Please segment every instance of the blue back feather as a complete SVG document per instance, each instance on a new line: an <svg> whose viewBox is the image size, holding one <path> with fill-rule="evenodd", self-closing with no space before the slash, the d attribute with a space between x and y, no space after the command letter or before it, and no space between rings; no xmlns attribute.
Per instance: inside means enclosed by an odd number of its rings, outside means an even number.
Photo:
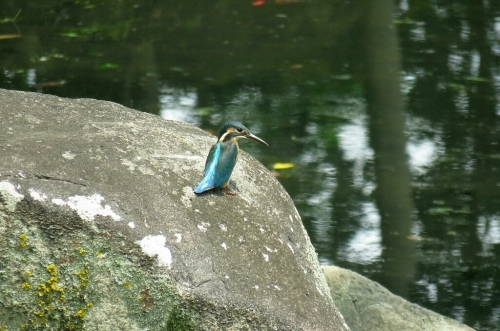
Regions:
<svg viewBox="0 0 500 331"><path fill-rule="evenodd" d="M201 193L216 187L215 182L216 169L217 165L221 152L221 145L222 144L218 143L212 147L207 158L204 171L204 176L200 183L194 188L194 193Z"/></svg>
<svg viewBox="0 0 500 331"><path fill-rule="evenodd" d="M204 176L200 183L194 188L194 193L200 193L215 188L220 187L229 180L237 160L238 149L237 145L232 142L225 142L221 143L218 143L212 147L207 158L207 161L205 165Z"/></svg>

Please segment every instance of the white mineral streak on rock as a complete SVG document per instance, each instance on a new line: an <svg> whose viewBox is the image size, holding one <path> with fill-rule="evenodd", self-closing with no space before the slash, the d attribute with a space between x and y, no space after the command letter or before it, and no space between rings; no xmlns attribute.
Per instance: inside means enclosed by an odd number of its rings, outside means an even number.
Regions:
<svg viewBox="0 0 500 331"><path fill-rule="evenodd" d="M78 215L83 219L87 221L93 221L97 215L108 216L117 221L121 220L121 217L112 211L110 205L102 205L101 203L104 198L98 194L94 194L90 196L83 196L77 195L70 197L65 202L63 199L55 198L50 201L55 204L61 206L66 205L77 212Z"/></svg>
<svg viewBox="0 0 500 331"><path fill-rule="evenodd" d="M149 256L157 256L158 265L170 267L172 261L172 257L170 249L165 246L166 242L166 237L162 235L148 235L142 239L139 243L141 248L143 252Z"/></svg>
<svg viewBox="0 0 500 331"><path fill-rule="evenodd" d="M0 194L3 198L4 202L4 205L7 210L12 212L15 211L15 210L17 203L21 201L24 197L24 195L19 193L14 186L14 185L8 182L4 181L5 182L0 182ZM0 206L0 210L2 208L1 204Z"/></svg>

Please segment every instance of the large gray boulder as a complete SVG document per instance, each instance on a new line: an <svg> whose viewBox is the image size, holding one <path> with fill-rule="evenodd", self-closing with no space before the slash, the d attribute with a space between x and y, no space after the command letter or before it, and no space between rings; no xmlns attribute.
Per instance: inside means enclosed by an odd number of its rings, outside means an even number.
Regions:
<svg viewBox="0 0 500 331"><path fill-rule="evenodd" d="M86 99L71 100L40 94L0 90L0 246L0 330L67 330L345 330L349 329L333 303L324 276L319 268L316 255L291 199L266 168L243 152L232 178L237 188L237 196L228 196L214 191L196 197L191 190L201 176L207 152L216 139L195 127L135 111L113 103Z"/></svg>

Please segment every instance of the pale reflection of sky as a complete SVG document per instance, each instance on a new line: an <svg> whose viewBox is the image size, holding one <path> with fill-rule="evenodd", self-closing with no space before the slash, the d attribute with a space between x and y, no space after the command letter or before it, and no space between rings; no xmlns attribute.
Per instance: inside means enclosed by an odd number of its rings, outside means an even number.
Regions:
<svg viewBox="0 0 500 331"><path fill-rule="evenodd" d="M353 236L342 250L340 254L343 255L343 259L354 263L367 264L377 261L382 253L380 226L380 217L376 206L371 202L367 202L362 205L361 227L357 230Z"/></svg>
<svg viewBox="0 0 500 331"><path fill-rule="evenodd" d="M466 311L464 307L462 306L455 305L453 309L452 315L451 317L456 320L460 322L460 323L464 323L465 315ZM496 314L494 313L491 315L493 316Z"/></svg>
<svg viewBox="0 0 500 331"><path fill-rule="evenodd" d="M471 75L476 76L480 75L479 74L479 70L481 59L479 52L476 50L472 51L471 52L472 57L471 55L470 71Z"/></svg>
<svg viewBox="0 0 500 331"><path fill-rule="evenodd" d="M452 53L449 54L448 59L448 67L452 73L456 74L456 75L460 74L463 66L463 63L464 59L462 55L458 53L456 49L454 49Z"/></svg>
<svg viewBox="0 0 500 331"><path fill-rule="evenodd" d="M168 87L163 87L160 92L160 116L166 119L180 121L195 125L200 125L198 120L200 116L196 108L198 100L196 90L192 89L179 89ZM236 94L226 106L226 112L232 116L227 118L222 118L221 114L217 112L213 112L209 117L209 121L213 124L220 123L221 121L236 120L243 121L248 118L252 110L256 108L256 104L262 98L262 94L260 90L255 88L244 88Z"/></svg>
<svg viewBox="0 0 500 331"><path fill-rule="evenodd" d="M416 220L412 222L411 229L411 233L415 236L421 236L423 226L420 220Z"/></svg>
<svg viewBox="0 0 500 331"><path fill-rule="evenodd" d="M364 119L357 119L340 127L338 135L339 143L345 159L354 163L352 168L355 186L362 189L368 195L372 192L376 184L367 180L364 176L364 170L366 162L373 159L374 155L373 151L369 146L366 124ZM341 251L342 258L351 262L367 264L378 260L382 252L381 243L381 236L379 227L380 221L380 216L376 207L372 202L365 202L362 207L361 226ZM414 117L408 120L409 141L407 145L410 167L415 174L424 174L432 165L443 151L442 150L439 132L432 130L431 126L423 119ZM316 194L313 199L315 204L319 203L319 200L327 198ZM416 227L412 232L419 233ZM429 131L433 134L422 134ZM431 286L429 292L433 295Z"/></svg>
<svg viewBox="0 0 500 331"><path fill-rule="evenodd" d="M303 164L307 164L311 163L316 162L323 159L326 155L326 153L324 149L320 148L310 148L300 155L300 162Z"/></svg>
<svg viewBox="0 0 500 331"><path fill-rule="evenodd" d="M467 93L465 89L462 89L458 91L454 97L454 101L458 112L465 114L469 113L469 101Z"/></svg>
<svg viewBox="0 0 500 331"><path fill-rule="evenodd" d="M433 10L437 15L440 18L444 19L449 17L449 14L446 6L440 6L438 2L436 2L431 5L431 6Z"/></svg>
<svg viewBox="0 0 500 331"><path fill-rule="evenodd" d="M34 87L36 84L36 77L37 79L36 70L32 68L30 69L28 69L27 74L26 80L27 78L27 83L30 87Z"/></svg>
<svg viewBox="0 0 500 331"><path fill-rule="evenodd" d="M498 41L500 40L500 17L496 17L495 20L493 27L494 27L494 33L488 33L488 38L491 43L491 49L493 52L493 54L497 56L500 55L500 46Z"/></svg>
<svg viewBox="0 0 500 331"><path fill-rule="evenodd" d="M331 226L332 200L332 196L335 191L337 185L336 178L336 171L334 165L327 163L320 163L317 168L317 173L321 178L321 187L310 196L307 200L308 205L314 206L314 220L313 225L315 233L315 239L319 242L328 242L330 239L328 230Z"/></svg>
<svg viewBox="0 0 500 331"><path fill-rule="evenodd" d="M243 111L248 112L256 108L258 102L262 100L263 96L261 91L259 88L245 87L240 90L231 100L229 104L227 105L227 109L232 110L238 110L239 112Z"/></svg>
<svg viewBox="0 0 500 331"><path fill-rule="evenodd" d="M15 72L10 70L3 70L3 73L6 77L11 79L15 77Z"/></svg>
<svg viewBox="0 0 500 331"><path fill-rule="evenodd" d="M438 130L432 127L430 123L426 120L418 117L411 117L407 122L407 126L409 134L409 140L406 147L406 150L409 157L410 168L412 172L418 175L425 174L432 165L444 151L442 145L441 136ZM464 100L457 100L457 102L461 102ZM422 135L425 133L430 133L432 134Z"/></svg>
<svg viewBox="0 0 500 331"><path fill-rule="evenodd" d="M359 188L362 188L364 184L364 167L367 161L371 160L373 157L373 150L368 145L368 140L366 124L364 119L359 118L354 120L349 124L340 127L338 137L340 146L343 151L344 158L349 161L353 161L354 165L353 169L354 185Z"/></svg>
<svg viewBox="0 0 500 331"><path fill-rule="evenodd" d="M493 83L494 85L496 90L499 91L500 89L500 71L495 69L492 69L492 73ZM496 97L497 101L496 104L496 114L499 115L500 115L500 95L497 94ZM499 50L499 54L497 55L500 55L500 47Z"/></svg>
<svg viewBox="0 0 500 331"><path fill-rule="evenodd" d="M500 307L496 306L495 306L491 308L491 314L489 317L490 325L500 325ZM464 311L462 314L463 317L465 314L465 308L461 307ZM463 319L461 320L460 320L456 318L453 319L457 319L459 322L463 323ZM455 307L454 310L457 310Z"/></svg>
<svg viewBox="0 0 500 331"><path fill-rule="evenodd" d="M373 183L366 182L364 176L364 169L366 162L373 159L374 152L369 146L366 124L363 119L355 119L352 122L341 127L338 134L339 143L345 159L354 162L353 171L354 185L359 188L363 188L368 185L373 187ZM412 118L408 124L410 132L410 138L407 144L407 152L409 156L409 161L411 169L418 174L424 174L427 170L438 157L441 151L439 137L437 133L433 139L425 137L418 137L417 129L421 129L426 126L422 119ZM309 155L313 160L317 155ZM374 189L366 189L368 193ZM415 134L411 131L415 129ZM463 99L459 102L465 102Z"/></svg>
<svg viewBox="0 0 500 331"><path fill-rule="evenodd" d="M368 142L366 125L363 119L358 118L352 121L352 123L341 126L338 136L340 142L340 146L343 150L345 159L350 161L354 161L361 158L362 159L373 156L373 152L368 151Z"/></svg>
<svg viewBox="0 0 500 331"><path fill-rule="evenodd" d="M412 72L406 72L402 75L401 80L401 92L405 95L407 95L413 88L415 84L417 76L418 75Z"/></svg>
<svg viewBox="0 0 500 331"><path fill-rule="evenodd" d="M403 11L408 11L409 7L408 2L407 0L401 0L399 4L399 9Z"/></svg>
<svg viewBox="0 0 500 331"><path fill-rule="evenodd" d="M461 25L460 36L462 40L463 41L465 42L469 40L470 32L470 27L467 21L466 20L462 20L460 21Z"/></svg>
<svg viewBox="0 0 500 331"><path fill-rule="evenodd" d="M494 22L495 20L493 27L494 27L495 35L496 33L496 38L500 39L500 17L495 17Z"/></svg>
<svg viewBox="0 0 500 331"><path fill-rule="evenodd" d="M407 143L407 152L409 156L411 169L418 174L424 174L432 163L437 157L436 146L434 142L429 139L425 138L424 139Z"/></svg>
<svg viewBox="0 0 500 331"><path fill-rule="evenodd" d="M197 114L194 108L197 102L197 95L195 90L184 90L166 87L163 87L160 92L160 116L166 119L180 121L195 125L197 125Z"/></svg>
<svg viewBox="0 0 500 331"><path fill-rule="evenodd" d="M426 288L427 290L427 296L429 301L433 303L437 302L438 298L438 295L437 286L435 283L431 283L424 279L422 279L418 281L417 284L422 286Z"/></svg>
<svg viewBox="0 0 500 331"><path fill-rule="evenodd" d="M480 215L477 227L478 235L482 240L486 244L500 244L500 217L497 215L487 218Z"/></svg>
<svg viewBox="0 0 500 331"><path fill-rule="evenodd" d="M410 32L410 37L412 41L425 41L425 23L423 22L416 22L413 28Z"/></svg>

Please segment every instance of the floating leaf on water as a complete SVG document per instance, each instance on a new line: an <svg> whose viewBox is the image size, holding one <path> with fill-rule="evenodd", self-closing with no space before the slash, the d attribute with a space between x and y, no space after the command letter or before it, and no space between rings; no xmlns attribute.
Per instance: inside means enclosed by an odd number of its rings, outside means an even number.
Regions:
<svg viewBox="0 0 500 331"><path fill-rule="evenodd" d="M277 163L273 164L273 169L278 170L290 169L294 167L294 164L292 163Z"/></svg>
<svg viewBox="0 0 500 331"><path fill-rule="evenodd" d="M468 76L464 78L466 79L464 80L475 82L490 82L490 79L485 78L481 77L473 76Z"/></svg>
<svg viewBox="0 0 500 331"><path fill-rule="evenodd" d="M428 210L429 214L434 215L447 215L452 213L457 214L471 214L471 211L467 209L454 209L450 207L433 207L435 208L431 208Z"/></svg>
<svg viewBox="0 0 500 331"><path fill-rule="evenodd" d="M67 58L66 55L58 53L55 53L51 55L54 59L55 58L63 59Z"/></svg>
<svg viewBox="0 0 500 331"><path fill-rule="evenodd" d="M57 81L52 81L42 82L37 86L44 87L57 87L65 85L68 82L65 80L59 80Z"/></svg>
<svg viewBox="0 0 500 331"><path fill-rule="evenodd" d="M352 76L348 74L345 74L341 75L333 75L332 78L338 80L348 80L352 79Z"/></svg>
<svg viewBox="0 0 500 331"><path fill-rule="evenodd" d="M255 0L252 2L252 6L260 6L265 4L265 1L263 0Z"/></svg>
<svg viewBox="0 0 500 331"><path fill-rule="evenodd" d="M435 208L431 208L427 211L432 215L446 215L452 212L453 212L453 208L447 207L433 207Z"/></svg>
<svg viewBox="0 0 500 331"><path fill-rule="evenodd" d="M393 20L393 23L396 24L415 24L416 22L417 21L407 18L403 18L405 19L397 19Z"/></svg>
<svg viewBox="0 0 500 331"><path fill-rule="evenodd" d="M448 83L447 86L454 89L458 89L460 90L465 88L466 87L462 84L454 83Z"/></svg>
<svg viewBox="0 0 500 331"><path fill-rule="evenodd" d="M67 31L69 32L64 32L60 34L61 36L73 38L80 37L80 34L76 33L78 32L71 31Z"/></svg>
<svg viewBox="0 0 500 331"><path fill-rule="evenodd" d="M19 38L23 36L20 34L0 34L0 40L9 39Z"/></svg>
<svg viewBox="0 0 500 331"><path fill-rule="evenodd" d="M432 238L420 236L414 235L409 235L406 237L408 240L417 241L433 241L434 239Z"/></svg>
<svg viewBox="0 0 500 331"><path fill-rule="evenodd" d="M7 23L14 23L19 16L21 12L21 9L19 9L15 16L12 18L8 17L6 18L0 19L0 24Z"/></svg>
<svg viewBox="0 0 500 331"><path fill-rule="evenodd" d="M185 70L184 68L180 67L170 67L171 72L172 71L179 72L184 72Z"/></svg>
<svg viewBox="0 0 500 331"><path fill-rule="evenodd" d="M98 65L97 69L115 69L120 67L120 65L116 63L105 63Z"/></svg>

